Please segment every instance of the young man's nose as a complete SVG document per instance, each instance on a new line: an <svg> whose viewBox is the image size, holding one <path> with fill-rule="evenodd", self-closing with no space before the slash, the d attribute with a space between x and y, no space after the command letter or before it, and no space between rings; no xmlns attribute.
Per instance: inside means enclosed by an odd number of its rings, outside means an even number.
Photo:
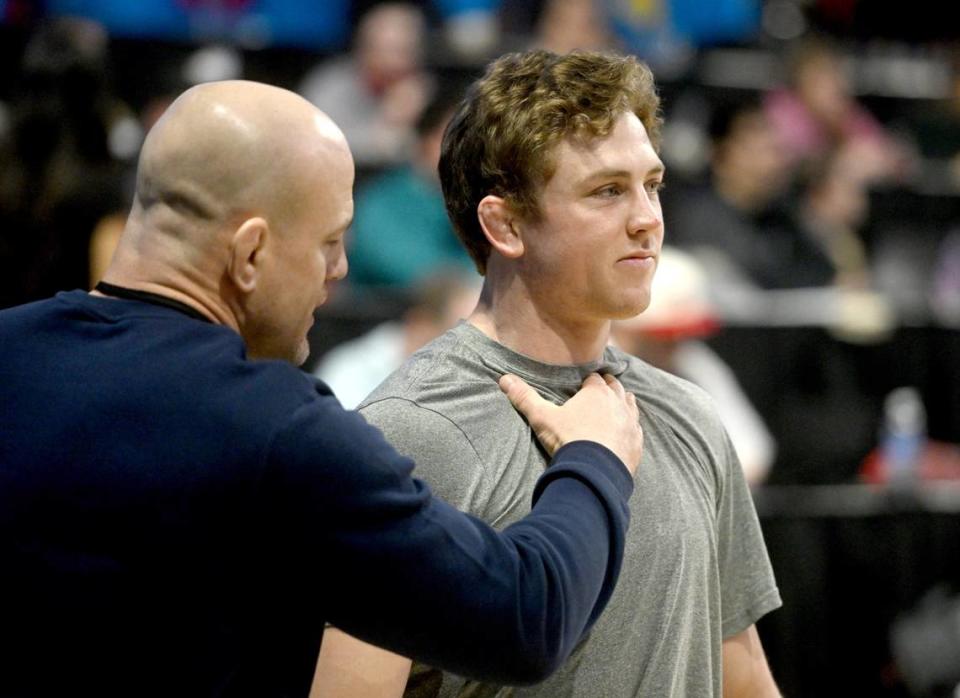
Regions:
<svg viewBox="0 0 960 698"><path fill-rule="evenodd" d="M642 188L634 198L634 204L630 212L630 218L628 222L628 232L632 235L649 232L662 226L662 211L647 190Z"/></svg>

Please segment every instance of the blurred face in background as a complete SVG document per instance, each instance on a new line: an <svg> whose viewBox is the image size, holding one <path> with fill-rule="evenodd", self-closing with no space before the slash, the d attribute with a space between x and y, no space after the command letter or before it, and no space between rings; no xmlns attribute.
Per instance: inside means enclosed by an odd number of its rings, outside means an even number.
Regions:
<svg viewBox="0 0 960 698"><path fill-rule="evenodd" d="M575 49L602 50L611 46L612 41L605 24L605 19L598 6L598 0L548 0L544 6L541 16L536 28L538 46L559 54L564 54Z"/></svg>
<svg viewBox="0 0 960 698"><path fill-rule="evenodd" d="M421 65L421 48L424 38L424 21L419 10L412 6L399 3L388 3L375 8L366 15L359 25L356 52L362 73L369 89L378 95L394 84L418 72Z"/></svg>
<svg viewBox="0 0 960 698"><path fill-rule="evenodd" d="M823 51L812 55L797 69L796 80L796 90L801 99L816 119L829 129L841 131L851 108L851 89L843 65L836 56L829 52Z"/></svg>
<svg viewBox="0 0 960 698"><path fill-rule="evenodd" d="M761 209L784 191L789 181L790 163L775 130L762 110L758 108L745 111L734 118L729 134L714 149L714 172L718 189L741 208L747 210Z"/></svg>

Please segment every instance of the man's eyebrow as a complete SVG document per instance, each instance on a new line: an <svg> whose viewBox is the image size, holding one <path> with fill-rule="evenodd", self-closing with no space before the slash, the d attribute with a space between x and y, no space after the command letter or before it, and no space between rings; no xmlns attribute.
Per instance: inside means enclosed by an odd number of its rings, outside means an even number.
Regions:
<svg viewBox="0 0 960 698"><path fill-rule="evenodd" d="M582 178L581 183L587 183L599 179L606 179L629 178L633 175L631 171L623 169L612 169L603 169L592 172ZM644 178L652 176L659 176L665 173L665 166L662 162L658 162L645 173Z"/></svg>

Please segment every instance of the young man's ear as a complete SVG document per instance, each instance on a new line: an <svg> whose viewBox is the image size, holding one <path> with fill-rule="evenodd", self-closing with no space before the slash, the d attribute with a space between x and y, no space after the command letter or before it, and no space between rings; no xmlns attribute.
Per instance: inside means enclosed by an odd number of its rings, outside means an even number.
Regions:
<svg viewBox="0 0 960 698"><path fill-rule="evenodd" d="M507 201L501 197L490 194L486 196L479 202L477 211L481 228L494 250L506 258L515 259L523 255L524 247L522 238L515 213Z"/></svg>
<svg viewBox="0 0 960 698"><path fill-rule="evenodd" d="M256 287L260 272L263 259L262 252L270 231L266 220L260 217L255 217L246 220L236 229L231 240L228 268L228 274L237 288L246 293L252 292Z"/></svg>

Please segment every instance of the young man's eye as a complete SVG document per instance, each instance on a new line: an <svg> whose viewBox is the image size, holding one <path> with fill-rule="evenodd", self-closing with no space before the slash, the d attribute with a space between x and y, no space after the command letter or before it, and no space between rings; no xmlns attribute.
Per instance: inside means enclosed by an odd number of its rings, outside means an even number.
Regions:
<svg viewBox="0 0 960 698"><path fill-rule="evenodd" d="M603 187L602 187L595 192L595 194L601 197L614 197L622 193L622 188L618 185L608 185Z"/></svg>
<svg viewBox="0 0 960 698"><path fill-rule="evenodd" d="M665 183L661 180L651 180L645 184L648 193L653 194L658 194L665 188Z"/></svg>

